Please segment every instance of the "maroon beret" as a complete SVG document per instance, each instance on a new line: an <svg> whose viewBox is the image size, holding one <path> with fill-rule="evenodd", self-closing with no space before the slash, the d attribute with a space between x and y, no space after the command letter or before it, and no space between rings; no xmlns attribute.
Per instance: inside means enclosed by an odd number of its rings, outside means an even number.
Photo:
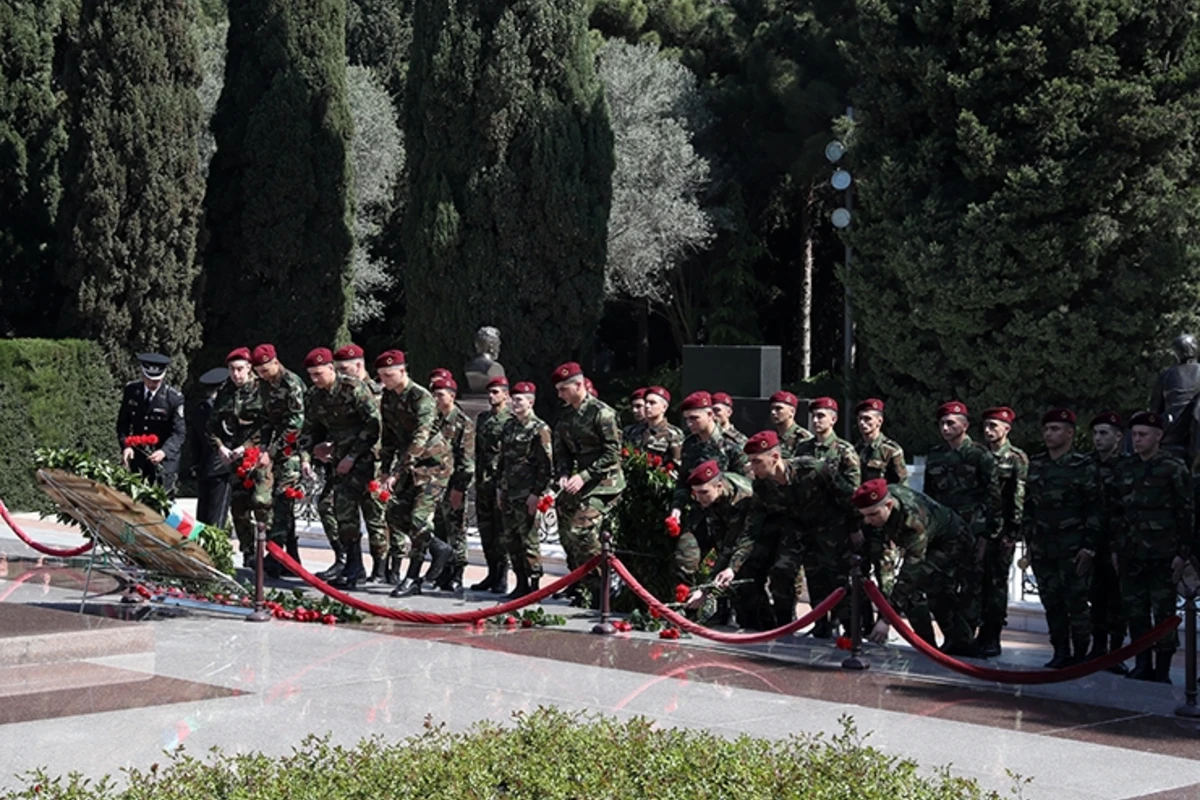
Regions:
<svg viewBox="0 0 1200 800"><path fill-rule="evenodd" d="M779 437L774 431L766 430L755 434L748 439L743 447L744 453L750 455L761 454L779 446Z"/></svg>
<svg viewBox="0 0 1200 800"><path fill-rule="evenodd" d="M1090 428L1102 424L1110 425L1119 429L1124 429L1123 421L1121 417L1118 413L1111 411L1106 411L1098 414L1090 421Z"/></svg>
<svg viewBox="0 0 1200 800"><path fill-rule="evenodd" d="M810 401L810 411L821 410L831 410L837 412L839 408L837 401L830 397L820 397Z"/></svg>
<svg viewBox="0 0 1200 800"><path fill-rule="evenodd" d="M784 391L778 391L770 395L769 402L773 404L778 403L786 404L795 408L798 406L798 400L794 394Z"/></svg>
<svg viewBox="0 0 1200 800"><path fill-rule="evenodd" d="M432 380L430 390L449 390L457 393L458 388L456 381L451 377L440 376Z"/></svg>
<svg viewBox="0 0 1200 800"><path fill-rule="evenodd" d="M712 393L712 403L715 405L724 405L730 408L733 408L733 399L729 394L722 392Z"/></svg>
<svg viewBox="0 0 1200 800"><path fill-rule="evenodd" d="M880 477L863 483L852 493L851 502L857 508L862 509L869 508L880 503L888 497L888 486L885 480Z"/></svg>
<svg viewBox="0 0 1200 800"><path fill-rule="evenodd" d="M698 391L690 394L683 399L680 409L682 411L711 408L713 404L712 396L707 391Z"/></svg>
<svg viewBox="0 0 1200 800"><path fill-rule="evenodd" d="M708 460L698 465L687 477L687 483L691 486L697 486L707 483L720 475L721 471L717 461L713 460Z"/></svg>
<svg viewBox="0 0 1200 800"><path fill-rule="evenodd" d="M1134 414L1129 421L1129 427L1142 426L1153 427L1162 430L1164 427L1164 421L1161 415L1157 413L1148 411L1141 411Z"/></svg>
<svg viewBox="0 0 1200 800"><path fill-rule="evenodd" d="M1005 422L1011 425L1015 420L1015 413L1011 408L1004 406L992 407L985 410L982 414L981 420L993 419Z"/></svg>
<svg viewBox="0 0 1200 800"><path fill-rule="evenodd" d="M276 351L272 344L260 344L254 348L252 356L252 363L256 365L264 365L277 358Z"/></svg>
<svg viewBox="0 0 1200 800"><path fill-rule="evenodd" d="M630 396L631 400L635 400L644 399L647 392L647 387L639 387L632 392Z"/></svg>
<svg viewBox="0 0 1200 800"><path fill-rule="evenodd" d="M435 367L430 373L428 379L431 382L438 378L449 378L453 379L453 374L449 369L442 367Z"/></svg>
<svg viewBox="0 0 1200 800"><path fill-rule="evenodd" d="M1044 425L1051 422L1062 422L1067 423L1073 426L1076 425L1076 414L1068 408L1053 408L1046 412L1042 417L1041 423Z"/></svg>
<svg viewBox="0 0 1200 800"><path fill-rule="evenodd" d="M969 412L967 406L963 403L957 400L953 400L944 403L939 406L937 410L937 417L939 420L949 415L957 415L968 416Z"/></svg>
<svg viewBox="0 0 1200 800"><path fill-rule="evenodd" d="M330 350L324 347L318 347L309 352L304 361L304 368L316 367L331 364L333 360L333 356Z"/></svg>
<svg viewBox="0 0 1200 800"><path fill-rule="evenodd" d="M585 389L588 395L595 397L599 396L594 384L590 378L585 377L584 380Z"/></svg>
<svg viewBox="0 0 1200 800"><path fill-rule="evenodd" d="M375 369L387 368L405 365L405 355L403 351L397 350L388 350L379 354L375 360L374 365Z"/></svg>
<svg viewBox="0 0 1200 800"><path fill-rule="evenodd" d="M556 384L583 374L582 368L577 362L566 362L555 369L552 376L552 383Z"/></svg>
<svg viewBox="0 0 1200 800"><path fill-rule="evenodd" d="M248 362L252 360L251 351L246 347L239 347L230 351L225 358L225 363L228 364L233 361L238 360L243 360Z"/></svg>
<svg viewBox="0 0 1200 800"><path fill-rule="evenodd" d="M508 388L509 384L508 379L504 376L497 376L492 378L487 383L485 388L490 389L496 387Z"/></svg>
<svg viewBox="0 0 1200 800"><path fill-rule="evenodd" d="M653 395L657 395L667 403L669 404L671 400L671 394L667 389L661 386L652 386L647 388L646 393L646 397Z"/></svg>
<svg viewBox="0 0 1200 800"><path fill-rule="evenodd" d="M352 343L343 346L336 350L333 355L335 361L347 361L357 359L364 358L365 354L362 348Z"/></svg>
<svg viewBox="0 0 1200 800"><path fill-rule="evenodd" d="M515 384L512 388L512 394L526 394L535 395L537 390L536 385L531 382L523 381Z"/></svg>
<svg viewBox="0 0 1200 800"><path fill-rule="evenodd" d="M868 398L858 403L855 408L856 414L866 411L872 411L881 413L885 410L885 405L883 401L877 398Z"/></svg>

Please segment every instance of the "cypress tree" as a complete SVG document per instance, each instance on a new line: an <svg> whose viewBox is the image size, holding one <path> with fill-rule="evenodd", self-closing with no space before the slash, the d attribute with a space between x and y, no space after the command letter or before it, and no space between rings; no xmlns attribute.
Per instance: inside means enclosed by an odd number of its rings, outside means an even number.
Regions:
<svg viewBox="0 0 1200 800"><path fill-rule="evenodd" d="M854 96L856 119L850 151L860 199L851 228L857 259L849 275L867 368L863 389L883 392L910 442L933 438L930 408L953 395L975 405L1010 404L1028 421L1053 404L1070 403L1081 413L1110 407L1126 411L1144 404L1154 360L1148 358L1195 302L1200 202L1196 192L1197 60L1189 48L1198 2L1147 4L1108 0L1006 0L1002 2L858 0L861 46L851 50L859 78Z"/></svg>
<svg viewBox="0 0 1200 800"><path fill-rule="evenodd" d="M555 361L587 352L602 309L607 222L614 162L612 136L587 30L584 0L520 0L502 5L475 0L421 0L415 7L406 104L406 135L409 169L409 206L405 221L407 341L420 370L440 363L456 369L470 356L474 330L485 323L499 327L505 343L502 359L511 375L544 381Z"/></svg>
<svg viewBox="0 0 1200 800"><path fill-rule="evenodd" d="M230 5L225 82L212 124L217 150L211 162L205 201L206 224L210 238L205 251L205 353L217 359L232 346L270 340L276 344L282 359L294 366L310 348L345 339L349 304L351 233L351 167L349 149L351 122L346 102L345 5L343 0L248 0Z"/></svg>
<svg viewBox="0 0 1200 800"><path fill-rule="evenodd" d="M128 353L153 348L183 359L200 342L192 296L197 273L195 250L203 187L200 179L197 142L200 119L196 44L192 38L190 4L167 0L85 0L80 9L79 41L66 70L66 89L72 111L70 144L64 162L64 193L60 223L64 234L63 283L75 289L65 320L65 332L95 338L121 369L128 369Z"/></svg>
<svg viewBox="0 0 1200 800"><path fill-rule="evenodd" d="M54 222L61 193L60 160L67 142L63 103L57 89L61 35L65 22L61 0L44 0L38 3L0 0L0 103L0 263L5 267L0 272L0 336L53 336L64 295L53 273Z"/></svg>

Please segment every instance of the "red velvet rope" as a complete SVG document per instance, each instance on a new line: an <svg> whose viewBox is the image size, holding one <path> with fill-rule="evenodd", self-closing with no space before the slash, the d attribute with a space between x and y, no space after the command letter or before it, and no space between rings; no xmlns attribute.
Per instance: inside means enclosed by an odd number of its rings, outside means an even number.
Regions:
<svg viewBox="0 0 1200 800"><path fill-rule="evenodd" d="M508 613L536 603L575 583L584 577L601 563L603 556L597 555L573 571L554 582L518 599L490 607L452 614L438 614L401 610L369 603L335 588L307 571L274 542L267 542L267 548L271 555L285 567L317 590L346 605L366 613L403 622L438 625L466 623Z"/></svg>
<svg viewBox="0 0 1200 800"><path fill-rule="evenodd" d="M730 644L749 644L770 641L790 634L813 623L818 619L831 611L842 599L846 593L845 588L838 588L805 616L783 626L766 631L744 634L723 633L703 626L678 613L667 606L641 585L620 560L614 557L611 566L630 587L632 591L650 607L658 611L661 616L684 631L715 641Z"/></svg>
<svg viewBox="0 0 1200 800"><path fill-rule="evenodd" d="M54 557L67 558L85 554L94 547L94 542L90 540L78 547L70 549L61 549L41 544L30 537L20 528L2 501L0 501L0 515L17 536L27 545L36 551Z"/></svg>
<svg viewBox="0 0 1200 800"><path fill-rule="evenodd" d="M1182 622L1177 616L1162 622L1141 638L1102 657L1061 669L1029 670L1001 670L965 663L943 653L918 636L891 605L872 581L866 579L862 584L868 597L888 622L908 643L928 657L946 668L977 679L1018 685L1057 683L1076 679L1104 670L1140 653L1168 634Z"/></svg>

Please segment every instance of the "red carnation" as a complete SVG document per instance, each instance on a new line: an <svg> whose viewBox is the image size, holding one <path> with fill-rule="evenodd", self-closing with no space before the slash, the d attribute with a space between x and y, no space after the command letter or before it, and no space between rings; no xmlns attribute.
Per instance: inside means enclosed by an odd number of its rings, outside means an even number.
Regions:
<svg viewBox="0 0 1200 800"><path fill-rule="evenodd" d="M293 449L289 446L285 445L282 449L282 455L286 458L290 458L293 453Z"/></svg>
<svg viewBox="0 0 1200 800"><path fill-rule="evenodd" d="M681 603L687 600L691 593L691 589L686 585L680 584L675 587L675 597L676 601Z"/></svg>
<svg viewBox="0 0 1200 800"><path fill-rule="evenodd" d="M630 453L629 449L627 448L623 448L620 454L624 457L629 457Z"/></svg>
<svg viewBox="0 0 1200 800"><path fill-rule="evenodd" d="M528 618L523 618L521 621L521 628L529 628L533 627L534 623L532 619Z"/></svg>
<svg viewBox="0 0 1200 800"><path fill-rule="evenodd" d="M240 465L236 470L238 478L245 478L248 472L247 468L243 465Z"/></svg>
<svg viewBox="0 0 1200 800"><path fill-rule="evenodd" d="M678 520L673 516L667 516L664 521L665 527L668 535L674 538L679 536L681 532L681 527Z"/></svg>
<svg viewBox="0 0 1200 800"><path fill-rule="evenodd" d="M837 649L850 651L852 648L853 644L850 638L845 636L839 636L835 641Z"/></svg>
<svg viewBox="0 0 1200 800"><path fill-rule="evenodd" d="M242 484L245 489L252 489L256 483L252 479L247 478Z"/></svg>
<svg viewBox="0 0 1200 800"><path fill-rule="evenodd" d="M156 445L159 440L158 436L155 434L148 434L145 438L147 444L152 445Z"/></svg>
<svg viewBox="0 0 1200 800"><path fill-rule="evenodd" d="M649 464L653 467L657 467L661 465L662 461L661 457L656 454L651 453L647 456L647 460Z"/></svg>
<svg viewBox="0 0 1200 800"><path fill-rule="evenodd" d="M299 500L304 499L305 495L304 491L297 487L294 491L294 499Z"/></svg>
<svg viewBox="0 0 1200 800"><path fill-rule="evenodd" d="M385 490L380 492L379 493L378 498L380 501L385 503L389 501L391 496L391 493Z"/></svg>
<svg viewBox="0 0 1200 800"><path fill-rule="evenodd" d="M674 470L675 466L673 462L667 462L665 465L664 469L669 472Z"/></svg>
<svg viewBox="0 0 1200 800"><path fill-rule="evenodd" d="M659 632L659 637L663 639L672 640L678 640L680 633L678 629L673 627L667 627Z"/></svg>
<svg viewBox="0 0 1200 800"><path fill-rule="evenodd" d="M654 619L660 619L662 615L656 606L649 607L649 612L650 616Z"/></svg>
<svg viewBox="0 0 1200 800"><path fill-rule="evenodd" d="M326 614L321 618L321 622L326 625L335 625L337 622L337 618L332 614Z"/></svg>
<svg viewBox="0 0 1200 800"><path fill-rule="evenodd" d="M374 493L378 492L380 488L380 484L378 480L372 480L368 483L367 488L369 492Z"/></svg>
<svg viewBox="0 0 1200 800"><path fill-rule="evenodd" d="M294 431L288 431L285 435L284 440L286 443L293 444L298 440L298 432Z"/></svg>
<svg viewBox="0 0 1200 800"><path fill-rule="evenodd" d="M537 506L537 510L541 513L545 513L554 506L554 497L551 495L546 495L539 499Z"/></svg>
<svg viewBox="0 0 1200 800"><path fill-rule="evenodd" d="M515 626L519 623L516 617L509 615L504 620L504 626Z"/></svg>

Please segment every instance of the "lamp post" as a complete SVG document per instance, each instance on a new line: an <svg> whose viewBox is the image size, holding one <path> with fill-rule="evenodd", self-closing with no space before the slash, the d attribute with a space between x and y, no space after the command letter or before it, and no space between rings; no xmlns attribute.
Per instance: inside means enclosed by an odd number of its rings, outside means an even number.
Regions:
<svg viewBox="0 0 1200 800"><path fill-rule="evenodd" d="M854 421L851 412L851 387L854 357L854 326L851 304L851 295L848 280L852 259L852 249L848 242L845 246L844 264L843 377L844 381L843 416L844 438L851 439ZM852 219L853 197L853 178L845 168L836 167L829 181L833 189L843 192L843 205L831 212L831 222L838 230L848 228ZM847 151L840 141L834 140L827 145L824 152L827 159L832 165L837 165ZM853 121L853 109L847 106L846 117Z"/></svg>

